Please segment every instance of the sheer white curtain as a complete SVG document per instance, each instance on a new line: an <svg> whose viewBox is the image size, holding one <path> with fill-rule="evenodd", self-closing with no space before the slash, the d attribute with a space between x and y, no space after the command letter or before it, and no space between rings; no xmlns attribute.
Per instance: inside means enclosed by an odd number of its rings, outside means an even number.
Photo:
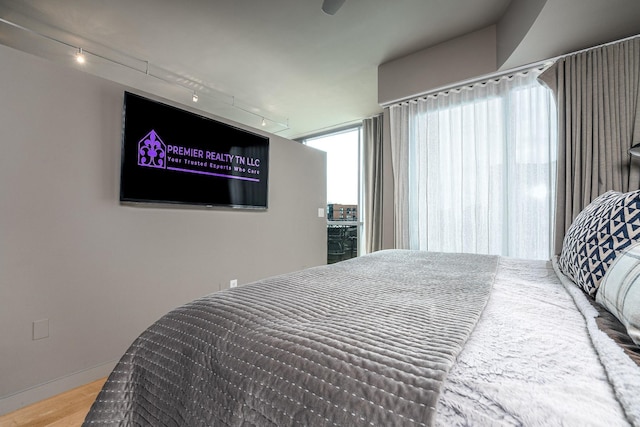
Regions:
<svg viewBox="0 0 640 427"><path fill-rule="evenodd" d="M448 252L482 253L534 259L550 259L551 252L552 219L555 193L556 145L555 108L550 91L535 81L539 71L532 71L454 90L390 107L392 156L396 202L396 247Z"/></svg>

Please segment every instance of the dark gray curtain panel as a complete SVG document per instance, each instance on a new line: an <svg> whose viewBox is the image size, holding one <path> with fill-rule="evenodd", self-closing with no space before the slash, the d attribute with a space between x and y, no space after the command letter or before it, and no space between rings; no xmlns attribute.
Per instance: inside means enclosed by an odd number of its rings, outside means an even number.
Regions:
<svg viewBox="0 0 640 427"><path fill-rule="evenodd" d="M363 141L364 203L364 224L366 248L366 252L369 253L382 249L383 207L382 199L383 195L383 153L382 149L383 127L383 116L380 115L363 120Z"/></svg>
<svg viewBox="0 0 640 427"><path fill-rule="evenodd" d="M628 153L630 147L640 142L640 37L625 40L563 57L542 73L538 78L554 92L558 110L558 161L554 252L559 255L565 234L577 214L597 196L609 190L626 192L640 188L640 161L631 159Z"/></svg>

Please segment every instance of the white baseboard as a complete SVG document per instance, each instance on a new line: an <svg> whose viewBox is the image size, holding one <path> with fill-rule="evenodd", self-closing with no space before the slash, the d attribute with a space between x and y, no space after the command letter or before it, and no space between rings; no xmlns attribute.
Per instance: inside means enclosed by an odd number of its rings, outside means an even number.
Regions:
<svg viewBox="0 0 640 427"><path fill-rule="evenodd" d="M21 408L64 392L96 380L109 375L118 361L113 361L107 363L41 384L8 396L0 398L0 416Z"/></svg>

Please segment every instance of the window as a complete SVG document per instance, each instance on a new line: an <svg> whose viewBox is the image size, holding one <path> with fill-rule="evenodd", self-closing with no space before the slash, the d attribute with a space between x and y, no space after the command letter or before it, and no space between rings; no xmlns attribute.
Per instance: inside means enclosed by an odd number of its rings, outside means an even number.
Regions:
<svg viewBox="0 0 640 427"><path fill-rule="evenodd" d="M332 133L308 138L303 141L306 145L327 152L327 228L328 264L358 256L362 222L359 215L360 197L360 149L361 127L359 126Z"/></svg>
<svg viewBox="0 0 640 427"><path fill-rule="evenodd" d="M406 233L408 240L402 244L409 248L435 251L495 254L521 258L550 259L555 183L556 141L555 109L550 91L536 82L536 72L531 72L457 90L391 108L392 144L407 148L407 160L393 163L402 170L408 194Z"/></svg>

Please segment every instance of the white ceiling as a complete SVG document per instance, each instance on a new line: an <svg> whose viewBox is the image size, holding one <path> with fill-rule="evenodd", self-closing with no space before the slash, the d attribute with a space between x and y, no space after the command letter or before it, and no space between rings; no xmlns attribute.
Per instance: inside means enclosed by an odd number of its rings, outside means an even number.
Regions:
<svg viewBox="0 0 640 427"><path fill-rule="evenodd" d="M152 69L185 86L182 90L185 104L190 102L191 90L197 90L203 95L197 107L225 117L225 112L208 106L206 99L210 95L252 112L244 118L228 117L254 126L259 127L258 115L269 118L267 130L293 138L362 119L382 111L377 102L377 67L385 62L497 23L509 5L510 0L350 0L332 17L321 12L321 0L0 0L0 19L29 28L30 32L0 22L0 43L47 57L46 48L36 46L38 38L32 31L77 47L144 68L138 60L147 61ZM92 72L117 81L115 67L107 64ZM548 0L557 3L607 3L611 0ZM529 40L532 49L539 49L535 41ZM563 21L569 27L570 19Z"/></svg>

